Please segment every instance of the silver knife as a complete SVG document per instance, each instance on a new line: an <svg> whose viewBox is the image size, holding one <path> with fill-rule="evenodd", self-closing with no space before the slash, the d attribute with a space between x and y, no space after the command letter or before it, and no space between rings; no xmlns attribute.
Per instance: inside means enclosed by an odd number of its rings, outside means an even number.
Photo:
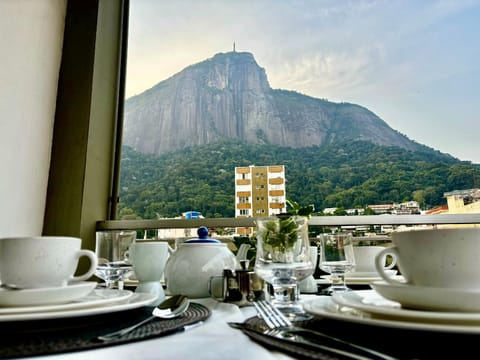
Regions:
<svg viewBox="0 0 480 360"><path fill-rule="evenodd" d="M287 327L274 329L264 330L256 326L246 323L236 323L230 322L228 323L232 328L243 329L274 338L297 345L302 344L311 348L325 351L354 359L370 359L395 360L397 359L381 352L348 342L326 334L307 329L296 327ZM335 347L326 345L319 339L328 340L330 344L335 343Z"/></svg>

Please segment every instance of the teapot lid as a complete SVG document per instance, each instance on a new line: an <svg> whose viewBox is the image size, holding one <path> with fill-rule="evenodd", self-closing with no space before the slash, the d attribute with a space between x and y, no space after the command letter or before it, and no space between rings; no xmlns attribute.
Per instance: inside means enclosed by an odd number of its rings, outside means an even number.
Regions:
<svg viewBox="0 0 480 360"><path fill-rule="evenodd" d="M209 238L208 237L208 231L207 227L203 226L201 226L197 231L198 238L194 239L186 240L185 243L220 243L220 241L215 239Z"/></svg>

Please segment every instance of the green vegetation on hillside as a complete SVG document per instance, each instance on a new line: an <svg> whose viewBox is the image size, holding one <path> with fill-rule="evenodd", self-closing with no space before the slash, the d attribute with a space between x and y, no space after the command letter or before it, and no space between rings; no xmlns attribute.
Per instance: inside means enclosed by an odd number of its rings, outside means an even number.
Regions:
<svg viewBox="0 0 480 360"><path fill-rule="evenodd" d="M123 147L120 187L119 217L133 213L142 219L154 219L158 217L175 217L186 211L193 210L199 211L206 217L233 217L235 200L234 168L240 166L285 165L287 197L303 204L313 204L319 212L328 207L351 208L365 208L368 204L397 203L416 199L424 209L447 203L443 197L444 192L475 187L480 176L480 165L463 162L441 153L405 151L399 148L378 146L368 142L354 142L296 149L264 145L249 145L237 142L225 142L193 147L163 155L148 155L137 152L128 147Z"/></svg>

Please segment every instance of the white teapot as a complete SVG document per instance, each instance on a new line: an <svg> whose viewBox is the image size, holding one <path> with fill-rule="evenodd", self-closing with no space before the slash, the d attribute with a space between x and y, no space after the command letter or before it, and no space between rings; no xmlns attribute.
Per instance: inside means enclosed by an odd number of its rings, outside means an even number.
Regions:
<svg viewBox="0 0 480 360"><path fill-rule="evenodd" d="M201 298L210 296L208 287L211 276L221 276L224 269L228 269L235 270L236 264L236 259L234 254L228 249L227 245L222 243L218 240L208 238L208 229L205 227L200 227L197 232L199 239L191 239L179 244L177 250L172 253L167 262L165 270L165 280L167 288L167 292L172 295L179 294L188 296L190 298Z"/></svg>

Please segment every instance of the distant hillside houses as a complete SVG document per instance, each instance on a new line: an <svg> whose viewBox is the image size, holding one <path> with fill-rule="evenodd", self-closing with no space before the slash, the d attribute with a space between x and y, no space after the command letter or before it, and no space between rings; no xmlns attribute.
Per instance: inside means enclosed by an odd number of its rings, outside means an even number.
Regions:
<svg viewBox="0 0 480 360"><path fill-rule="evenodd" d="M475 189L456 190L449 192L445 192L444 195L447 201L447 205L442 205L422 212L417 201L410 201L397 204L393 203L389 204L382 204L368 205L367 207L379 215L383 214L402 215L426 214L427 215L439 214L480 213L480 189L474 188ZM363 215L365 209L346 209L345 212L349 215ZM335 215L338 208L336 207L330 207L323 210L323 215Z"/></svg>
<svg viewBox="0 0 480 360"><path fill-rule="evenodd" d="M444 196L447 200L447 204L435 207L426 211L425 214L429 215L438 214L451 214L474 213L480 213L480 189L474 188L475 189L456 190L449 192L445 192Z"/></svg>
<svg viewBox="0 0 480 360"><path fill-rule="evenodd" d="M367 206L377 214L387 214L400 215L404 215L421 214L419 204L417 201L408 201L408 202L388 204L372 205Z"/></svg>
<svg viewBox="0 0 480 360"><path fill-rule="evenodd" d="M369 208L379 215L382 214L405 215L420 214L420 209L419 205L417 201L407 201L409 202L398 203L400 204L391 203L393 204L388 204L368 205L367 208ZM363 215L365 210L366 209L346 209L345 212L349 215ZM331 208L326 208L323 210L323 214L328 215L334 215L338 208L333 207Z"/></svg>
<svg viewBox="0 0 480 360"><path fill-rule="evenodd" d="M343 210L345 211L347 215L363 215L365 211L365 209L357 208L353 209L347 209ZM335 215L337 211L340 208L334 207L330 207L332 208L326 208L323 210L323 214L326 215Z"/></svg>
<svg viewBox="0 0 480 360"><path fill-rule="evenodd" d="M157 239L166 239L185 238L196 237L198 228L175 228L157 229ZM188 219L186 220L195 219L203 219L204 217L200 212L196 211L188 211L182 213L181 216L175 217L175 219ZM166 218L159 218L157 219L168 219ZM147 232L145 232L145 236L147 236Z"/></svg>
<svg viewBox="0 0 480 360"><path fill-rule="evenodd" d="M474 188L475 189L457 190L453 191L444 193L444 196L447 200L448 209L448 213L452 214L457 213L480 213L480 189Z"/></svg>
<svg viewBox="0 0 480 360"><path fill-rule="evenodd" d="M326 208L323 210L323 214L328 215L334 215L335 211L339 208L335 207L330 207L332 208Z"/></svg>

